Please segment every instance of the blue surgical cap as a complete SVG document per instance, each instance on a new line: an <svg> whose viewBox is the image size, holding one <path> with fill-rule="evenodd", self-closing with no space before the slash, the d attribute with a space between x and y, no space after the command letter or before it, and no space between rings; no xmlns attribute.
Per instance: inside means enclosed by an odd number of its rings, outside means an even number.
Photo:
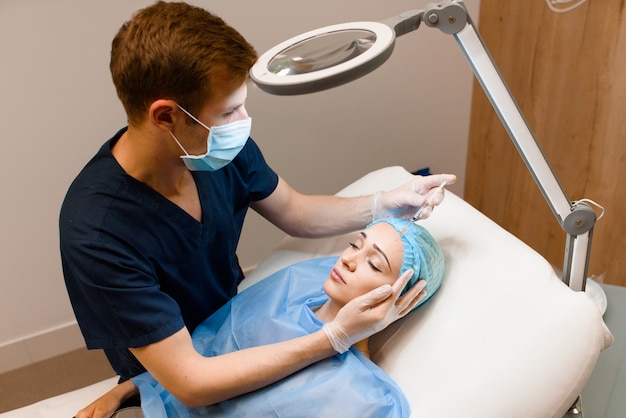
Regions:
<svg viewBox="0 0 626 418"><path fill-rule="evenodd" d="M441 285L445 271L445 265L443 253L440 246L435 239L425 228L411 221L392 217L374 220L368 227L383 222L390 224L400 235L403 245L404 254L402 266L400 272L403 273L409 269L413 269L414 272L403 291L403 293L410 289L420 279L426 280L426 297L421 300L417 307L425 302L438 290Z"/></svg>

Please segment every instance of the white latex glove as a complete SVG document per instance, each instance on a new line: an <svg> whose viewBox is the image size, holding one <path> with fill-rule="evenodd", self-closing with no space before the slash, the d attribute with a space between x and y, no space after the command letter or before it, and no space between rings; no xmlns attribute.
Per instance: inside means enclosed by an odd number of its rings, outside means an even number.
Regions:
<svg viewBox="0 0 626 418"><path fill-rule="evenodd" d="M324 324L323 329L335 350L339 353L343 353L356 343L382 330L395 321L403 317L413 309L426 294L424 288L427 283L423 280L419 281L401 297L399 296L406 285L413 272L410 268L402 274L392 286L388 285L381 286L353 300L344 306L333 320Z"/></svg>
<svg viewBox="0 0 626 418"><path fill-rule="evenodd" d="M439 174L427 176L415 176L415 178L401 186L389 191L380 191L374 194L372 200L372 216L374 220L392 216L398 218L411 219L420 207L426 204L431 195L444 180L447 185L454 184L457 180L455 175L447 174ZM441 189L436 196L432 196L431 204L423 209L420 215L420 219L424 219L430 216L434 207L441 203L445 192Z"/></svg>

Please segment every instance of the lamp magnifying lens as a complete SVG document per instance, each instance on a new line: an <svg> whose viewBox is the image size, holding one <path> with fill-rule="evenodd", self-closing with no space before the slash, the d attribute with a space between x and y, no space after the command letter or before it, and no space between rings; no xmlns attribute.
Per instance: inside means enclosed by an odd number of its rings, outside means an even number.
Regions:
<svg viewBox="0 0 626 418"><path fill-rule="evenodd" d="M332 88L369 73L384 63L389 57L393 50L395 35L391 27L379 22L355 22L330 26L305 33L290 39L276 46L261 56L251 71L251 77L261 89L271 94L286 95L304 94Z"/></svg>

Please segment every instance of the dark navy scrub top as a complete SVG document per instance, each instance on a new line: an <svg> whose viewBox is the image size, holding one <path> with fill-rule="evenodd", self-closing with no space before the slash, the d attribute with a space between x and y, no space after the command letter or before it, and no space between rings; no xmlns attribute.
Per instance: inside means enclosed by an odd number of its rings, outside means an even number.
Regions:
<svg viewBox="0 0 626 418"><path fill-rule="evenodd" d="M60 243L63 271L70 300L88 348L104 350L115 371L125 380L145 370L126 348L143 346L162 340L186 326L192 333L197 325L236 294L237 285L244 278L235 253L246 212L251 202L267 198L278 185L278 176L266 163L256 143L251 138L232 163L215 172L193 172L202 206L202 223L198 222L185 211L148 186L127 175L112 155L111 148L126 130L122 129L104 145L72 183L61 208L60 221Z"/></svg>

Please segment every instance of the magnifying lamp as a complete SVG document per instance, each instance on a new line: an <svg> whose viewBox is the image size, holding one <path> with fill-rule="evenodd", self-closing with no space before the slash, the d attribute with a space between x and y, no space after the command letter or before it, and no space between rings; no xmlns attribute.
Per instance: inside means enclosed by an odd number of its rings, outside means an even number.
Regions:
<svg viewBox="0 0 626 418"><path fill-rule="evenodd" d="M292 95L309 93L335 87L367 74L382 65L392 53L396 38L418 29L421 23L454 36L478 80L560 225L567 235L562 280L573 289L580 291L585 289L593 230L597 217L592 208L583 203L572 203L567 197L475 27L463 2L458 0L447 0L440 3L428 4L424 10L412 10L380 22L356 22L334 25L311 31L287 40L263 54L251 70L251 79L266 93L281 95Z"/></svg>

